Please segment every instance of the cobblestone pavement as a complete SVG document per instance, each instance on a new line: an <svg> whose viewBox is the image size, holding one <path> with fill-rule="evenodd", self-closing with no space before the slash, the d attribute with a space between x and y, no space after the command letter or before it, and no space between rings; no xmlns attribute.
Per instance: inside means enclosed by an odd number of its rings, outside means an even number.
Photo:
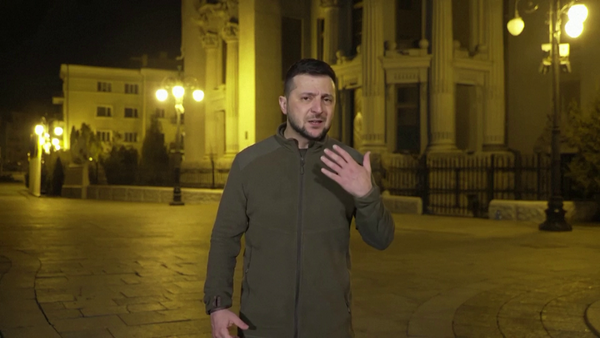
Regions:
<svg viewBox="0 0 600 338"><path fill-rule="evenodd" d="M210 231L216 212L216 204L176 206L30 197L21 185L2 184L0 188L0 338L61 338L210 337L210 325L201 301ZM356 231L352 232L354 311L354 324L357 337L596 337L600 313L600 227L576 223L573 233L540 233L536 224L461 218L408 215L396 215L397 238L388 250L381 252L364 245ZM239 271L236 271L236 291L239 290Z"/></svg>

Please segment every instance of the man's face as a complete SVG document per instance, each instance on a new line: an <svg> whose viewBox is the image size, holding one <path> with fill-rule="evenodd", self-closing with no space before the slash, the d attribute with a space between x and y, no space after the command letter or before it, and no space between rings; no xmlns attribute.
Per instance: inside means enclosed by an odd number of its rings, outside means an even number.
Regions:
<svg viewBox="0 0 600 338"><path fill-rule="evenodd" d="M287 115L287 126L292 128L293 136L307 141L312 141L320 139L326 135L331 126L335 107L335 86L331 78L327 76L316 76L303 74L293 77L294 87L287 97L280 97L279 101L282 112Z"/></svg>

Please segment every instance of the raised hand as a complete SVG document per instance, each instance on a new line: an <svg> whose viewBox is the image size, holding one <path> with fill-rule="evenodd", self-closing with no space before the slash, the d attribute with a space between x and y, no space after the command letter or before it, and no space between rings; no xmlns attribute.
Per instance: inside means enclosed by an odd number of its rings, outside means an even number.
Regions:
<svg viewBox="0 0 600 338"><path fill-rule="evenodd" d="M337 145L333 145L333 150L329 149L325 149L325 155L321 157L322 162L329 168L322 168L321 171L327 176L339 184L342 188L355 197L362 197L368 194L372 190L370 155L370 151L364 155L362 166L355 161L347 151Z"/></svg>
<svg viewBox="0 0 600 338"><path fill-rule="evenodd" d="M231 311L227 309L222 309L211 313L210 316L211 317L212 333L213 338L237 338L237 336L231 336L229 332L229 327L236 326L243 330L247 330L249 326L240 319L236 314Z"/></svg>

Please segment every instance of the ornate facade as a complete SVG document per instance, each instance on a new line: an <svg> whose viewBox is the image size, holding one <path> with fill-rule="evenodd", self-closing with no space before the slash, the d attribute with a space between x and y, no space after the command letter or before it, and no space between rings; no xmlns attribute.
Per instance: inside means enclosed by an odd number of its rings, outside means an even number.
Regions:
<svg viewBox="0 0 600 338"><path fill-rule="evenodd" d="M338 111L330 135L363 151L370 150L382 154L431 152L435 154L480 153L506 151L506 131L503 0L311 0L286 1L274 0L226 0L214 1L182 0L184 71L204 83L206 98L202 106L186 110L186 137L183 181L193 186L195 171L213 160L226 167L233 155L242 149L271 135L282 120L276 98L282 93L284 70L294 61L303 57L320 58L332 64L338 75Z"/></svg>

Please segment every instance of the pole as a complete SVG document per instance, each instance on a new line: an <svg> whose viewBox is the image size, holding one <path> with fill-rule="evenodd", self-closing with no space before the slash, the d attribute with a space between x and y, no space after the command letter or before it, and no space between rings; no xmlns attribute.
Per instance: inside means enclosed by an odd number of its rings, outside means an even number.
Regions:
<svg viewBox="0 0 600 338"><path fill-rule="evenodd" d="M553 109L552 124L551 147L551 195L548 202L548 208L546 211L546 219L539 227L540 230L549 231L572 231L571 225L566 222L565 217L565 211L563 208L563 198L561 194L561 166L560 143L560 129L559 125L560 117L560 108L559 104L560 96L560 56L559 51L561 27L560 28L561 13L560 0L550 0L550 19L549 23L550 27L552 48L551 53L553 80Z"/></svg>
<svg viewBox="0 0 600 338"><path fill-rule="evenodd" d="M175 106L176 110L176 123L177 127L176 134L176 156L174 166L174 180L173 199L169 204L174 206L185 205L181 198L180 177L181 151L181 139L180 134L181 114L183 111L182 98L177 100L177 102Z"/></svg>

